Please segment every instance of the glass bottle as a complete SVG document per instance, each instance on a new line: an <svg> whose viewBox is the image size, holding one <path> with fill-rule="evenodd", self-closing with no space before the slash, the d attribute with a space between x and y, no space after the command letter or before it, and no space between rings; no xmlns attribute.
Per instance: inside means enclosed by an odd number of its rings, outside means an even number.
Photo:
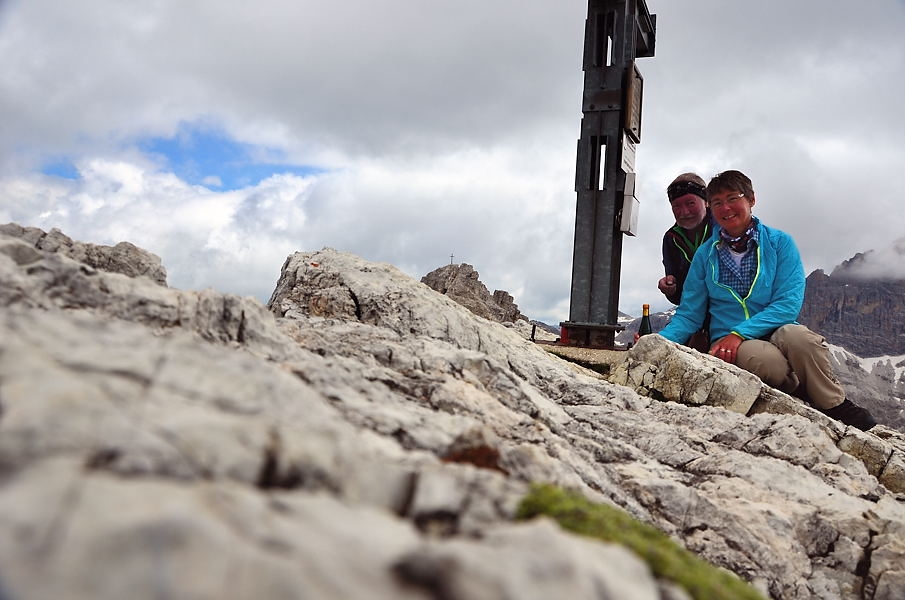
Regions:
<svg viewBox="0 0 905 600"><path fill-rule="evenodd" d="M642 317L638 332L640 336L646 335L652 333L650 318L650 304L643 304L642 309Z"/></svg>

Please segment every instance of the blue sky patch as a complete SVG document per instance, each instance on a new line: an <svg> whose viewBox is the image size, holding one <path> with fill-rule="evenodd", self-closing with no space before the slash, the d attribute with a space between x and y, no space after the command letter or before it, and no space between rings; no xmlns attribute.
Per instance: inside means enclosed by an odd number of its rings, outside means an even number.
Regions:
<svg viewBox="0 0 905 600"><path fill-rule="evenodd" d="M324 169L307 165L295 165L285 162L284 153L280 150L236 141L220 130L183 124L176 136L169 138L152 138L140 141L137 146L145 153L153 156L161 165L163 169L170 171L186 182L224 191L253 186L272 175L288 173L299 176L305 176L321 173Z"/></svg>
<svg viewBox="0 0 905 600"><path fill-rule="evenodd" d="M136 145L140 151L152 158L164 171L171 172L187 183L221 191L228 191L253 186L276 174L290 174L303 177L323 173L326 169L314 166L292 164L285 160L285 155L282 150L235 141L224 132L214 128L183 124L176 135L170 138L158 137L139 140ZM48 160L39 170L43 174L70 180L78 180L81 175L72 157L57 156Z"/></svg>
<svg viewBox="0 0 905 600"><path fill-rule="evenodd" d="M79 171L71 161L61 159L45 164L41 170L42 173L46 175L72 180L77 180L80 176Z"/></svg>

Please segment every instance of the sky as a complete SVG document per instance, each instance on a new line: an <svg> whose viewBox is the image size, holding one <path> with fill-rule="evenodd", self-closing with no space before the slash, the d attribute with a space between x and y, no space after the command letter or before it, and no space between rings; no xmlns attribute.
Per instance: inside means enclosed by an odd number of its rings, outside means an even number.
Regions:
<svg viewBox="0 0 905 600"><path fill-rule="evenodd" d="M107 245L127 240L160 256L172 288L217 290L269 300L287 255L329 247L395 266L416 279L450 262L472 264L487 288L509 291L525 316L552 324L568 320L576 197L574 185L577 140L580 134L584 24L588 3L577 0L256 0L149 0L141 3L118 0L0 0L0 221L62 232L76 240ZM637 235L624 237L619 310L637 316L645 302L656 312L671 307L657 289L662 235L673 223L664 189L677 174L693 170L707 179L725 169L740 169L752 178L757 200L754 215L795 237L807 272L831 269L857 253L890 247L905 236L905 110L905 0L864 0L856 5L838 0L646 0L657 19L656 56L637 61L644 80L642 135L636 161L640 209ZM905 271L901 259L885 266Z"/></svg>

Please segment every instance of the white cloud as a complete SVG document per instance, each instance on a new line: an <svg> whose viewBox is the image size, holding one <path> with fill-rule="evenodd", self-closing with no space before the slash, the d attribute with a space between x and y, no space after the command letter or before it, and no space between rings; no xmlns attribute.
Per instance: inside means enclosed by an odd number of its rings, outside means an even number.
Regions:
<svg viewBox="0 0 905 600"><path fill-rule="evenodd" d="M849 262L848 261L832 272L832 274L859 279L905 279L905 236L887 246L876 248L864 253L860 253Z"/></svg>
<svg viewBox="0 0 905 600"><path fill-rule="evenodd" d="M215 288L268 298L286 254L328 245L397 265L416 278L454 258L474 265L489 288L511 291L525 314L553 322L568 319L575 204L574 180L575 140L579 136L585 4L511 0L458 2L290 0L121 3L115 0L7 0L0 15L0 47L5 71L0 81L0 220L60 230L75 238L102 244L127 239L162 256L174 286ZM905 230L905 213L898 210L905 188L897 173L905 157L905 116L899 106L905 74L905 6L900 0L871 0L858 8L819 0L739 2L647 0L658 21L656 56L638 61L645 80L643 138L638 153L641 217L638 237L624 239L621 309L636 315L642 302L666 308L659 291L661 235L672 222L663 191L678 172L694 170L706 177L736 167L752 176L759 201L754 214L795 236L808 269L831 268L858 252L887 245ZM267 156L276 151L294 164L321 166L325 172L308 177L277 176L237 190L223 191L211 172L200 187L179 179L133 147L135 140L176 135L184 123L213 123L233 139ZM67 179L39 174L40 167L61 157L71 159L80 177Z"/></svg>

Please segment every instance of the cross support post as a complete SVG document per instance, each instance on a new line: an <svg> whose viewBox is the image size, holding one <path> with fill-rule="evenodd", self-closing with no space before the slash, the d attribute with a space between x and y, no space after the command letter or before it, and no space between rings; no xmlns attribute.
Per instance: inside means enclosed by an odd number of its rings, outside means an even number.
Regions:
<svg viewBox="0 0 905 600"><path fill-rule="evenodd" d="M625 328L618 324L618 310L623 234L634 235L637 227L638 203L635 192L635 151L641 139L641 111L643 80L636 64L636 58L653 57L655 48L656 16L649 13L645 0L589 0L583 59L584 85L582 108L581 135L578 141L575 188L577 199L569 321L561 323L561 344L601 348L615 348L615 333Z"/></svg>

